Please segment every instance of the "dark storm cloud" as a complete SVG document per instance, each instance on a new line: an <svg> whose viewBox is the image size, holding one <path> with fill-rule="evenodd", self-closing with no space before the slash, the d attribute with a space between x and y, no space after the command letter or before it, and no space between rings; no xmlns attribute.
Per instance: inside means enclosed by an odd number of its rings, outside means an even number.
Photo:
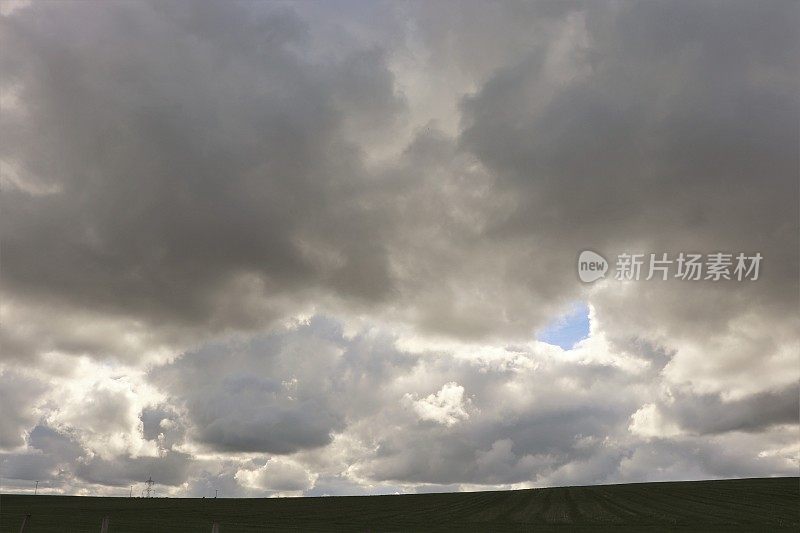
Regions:
<svg viewBox="0 0 800 533"><path fill-rule="evenodd" d="M700 434L713 434L734 431L745 431L754 432L778 424L796 424L800 415L798 400L797 387L793 385L777 391L766 391L735 400L725 401L718 395L706 395L676 394L664 405L659 406L666 416L688 431Z"/></svg>
<svg viewBox="0 0 800 533"><path fill-rule="evenodd" d="M2 19L4 84L20 92L22 113L3 113L4 156L25 175L57 188L59 193L38 195L10 186L4 196L4 283L10 295L66 300L72 305L129 314L152 323L170 322L239 327L265 323L277 312L269 303L248 310L239 304L251 291L258 298L302 293L321 286L355 299L381 300L392 285L379 235L380 217L363 211L353 199L364 178L357 151L342 135L346 123L381 125L402 108L379 50L364 51L332 64L318 63L297 50L306 44L305 24L289 11L264 4L156 3L65 4L35 4ZM307 256L322 241L332 261Z"/></svg>
<svg viewBox="0 0 800 533"><path fill-rule="evenodd" d="M19 95L21 112L4 113L4 156L18 169L23 185L7 187L4 210L4 285L11 298L56 300L69 306L130 316L176 338L175 329L201 327L205 335L224 328L253 329L309 303L392 311L394 318L453 336L525 335L581 293L572 270L576 252L588 246L610 254L634 246L645 250L761 251L768 259L759 285L709 288L707 316L722 323L756 305L769 314L787 311L797 287L797 60L796 4L775 2L759 10L744 2L714 6L680 3L498 5L490 9L472 4L446 25L460 47L442 38L436 22L421 23L421 37L430 50L430 68L453 61L477 87L461 104L462 132L454 138L427 127L393 164L367 170L362 162L371 138L391 130L406 110L389 62L406 52L391 35L396 51L350 44L326 48L314 39L320 20L265 3L109 4L98 10L82 4L33 5L4 18L4 82ZM681 310L672 305L658 308L660 323L679 329ZM402 16L424 19L427 9L417 5ZM10 336L21 354L34 341ZM33 183L59 192L31 194ZM486 57L467 52L485 41Z"/></svg>
<svg viewBox="0 0 800 533"><path fill-rule="evenodd" d="M549 73L548 58L541 49L497 72L464 106L465 128L459 142L504 178L498 185L517 192L521 203L507 221L492 228L489 234L501 238L534 234L542 238L547 255L570 267L578 250L593 246L610 254L636 246L642 251L715 250L762 250L774 264L754 296L761 302L788 308L796 302L798 251L792 243L798 232L798 128L797 63L798 41L796 4L776 2L761 10L749 3L728 3L713 10L709 4L638 2L613 10L602 4L592 4L584 14L587 44L574 50L562 73ZM551 281L571 290L573 272L551 273ZM742 310L741 301L712 313L725 318ZM658 310L663 316L673 309L664 306ZM536 279L533 291L546 284Z"/></svg>

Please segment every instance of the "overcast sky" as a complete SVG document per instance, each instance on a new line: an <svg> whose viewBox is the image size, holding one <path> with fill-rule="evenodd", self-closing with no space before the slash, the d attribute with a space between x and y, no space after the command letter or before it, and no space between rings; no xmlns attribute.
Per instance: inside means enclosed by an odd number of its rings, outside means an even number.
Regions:
<svg viewBox="0 0 800 533"><path fill-rule="evenodd" d="M793 1L404 2L246 3L159 0L120 2L5 2L0 19L2 86L2 287L0 345L0 472L2 491L47 493L126 495L152 475L159 496L253 496L388 493L798 474L800 346L798 306L798 125L800 121L800 3ZM742 252L764 256L757 281L579 281L576 260L586 248L613 260L619 253Z"/></svg>

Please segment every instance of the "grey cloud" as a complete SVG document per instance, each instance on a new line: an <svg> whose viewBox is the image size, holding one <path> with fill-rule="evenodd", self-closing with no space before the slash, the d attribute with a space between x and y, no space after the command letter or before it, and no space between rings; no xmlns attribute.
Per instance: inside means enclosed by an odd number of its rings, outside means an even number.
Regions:
<svg viewBox="0 0 800 533"><path fill-rule="evenodd" d="M57 464L53 457L47 455L32 453L0 453L0 467L4 480L21 480L25 481L50 480L56 477L57 473L56 468Z"/></svg>
<svg viewBox="0 0 800 533"><path fill-rule="evenodd" d="M87 392L85 399L81 406L80 418L87 421L90 427L100 431L116 431L125 432L130 429L130 410L129 399L125 394L95 387Z"/></svg>
<svg viewBox="0 0 800 533"><path fill-rule="evenodd" d="M45 485L59 485L70 480L71 465L86 453L83 447L70 436L45 425L39 424L30 430L28 437L29 450L23 453L12 453L0 455L2 459L2 476L7 479L24 480L39 480Z"/></svg>
<svg viewBox="0 0 800 533"><path fill-rule="evenodd" d="M675 421L680 427L698 434L713 434L734 431L744 431L755 432L778 424L796 424L800 415L800 408L798 404L798 394L796 386L792 385L777 391L766 391L738 399L726 401L718 395L697 395L676 393L668 404L659 404L659 409L671 420Z"/></svg>
<svg viewBox="0 0 800 533"><path fill-rule="evenodd" d="M36 420L37 416L33 408L39 398L47 389L47 385L40 380L12 371L1 371L0 376L0 403L3 407L0 411L0 448L14 448L25 443L25 433Z"/></svg>
<svg viewBox="0 0 800 533"><path fill-rule="evenodd" d="M378 432L374 437L379 447L375 455L359 464L359 473L381 481L440 483L508 484L542 479L562 466L590 459L602 451L605 438L624 438L627 418L636 410L639 393L622 371L598 372L603 378L589 377L599 369L593 365L578 365L571 363L542 362L536 358L542 364L535 370L497 373L469 364L460 365L452 361L440 368L426 365L426 372L439 380L453 379L462 384L470 395L475 411L468 419L449 429L411 421L393 431ZM576 381L568 387L557 384L559 375L569 375ZM510 389L524 395L521 399L507 393ZM581 382L584 378L595 383L586 382L583 391Z"/></svg>
<svg viewBox="0 0 800 533"><path fill-rule="evenodd" d="M235 340L207 346L195 353L188 353L173 364L153 370L151 374L155 383L170 393L173 401L186 407L196 439L219 450L285 454L330 443L333 432L344 430L350 402L356 403L360 395L370 394L381 378L390 379L393 365L402 365L390 351L381 351L381 340L375 343L344 342L339 325L318 318L309 327L241 342ZM363 410L380 409L380 404L358 406Z"/></svg>
<svg viewBox="0 0 800 533"><path fill-rule="evenodd" d="M717 478L754 477L761 476L765 472L785 476L796 475L796 466L786 457L759 454L764 439L755 442L736 434L712 440L692 438L686 439L662 439L639 445L627 451L619 466L619 479L626 481L684 480Z"/></svg>
<svg viewBox="0 0 800 533"><path fill-rule="evenodd" d="M177 444L183 443L185 439L186 429L185 422L177 411L170 406L166 405L158 405L160 406L146 408L140 413L139 417L142 422L142 434L145 439L150 440L157 440L162 448L167 449L171 449Z"/></svg>
<svg viewBox="0 0 800 533"><path fill-rule="evenodd" d="M406 487L394 484L373 484L366 486L340 475L334 475L330 476L321 476L317 481L312 489L306 492L306 495L311 496L350 495L381 494L396 494L401 493L408 488ZM433 492L427 485L424 490L427 492Z"/></svg>
<svg viewBox="0 0 800 533"><path fill-rule="evenodd" d="M194 497L212 497L218 494L221 497L240 497L257 496L253 492L249 491L236 482L235 476L238 469L238 464L234 462L224 462L220 465L207 464L197 472L192 475L188 481L187 496Z"/></svg>
<svg viewBox="0 0 800 533"><path fill-rule="evenodd" d="M172 451L161 457L116 457L112 460L108 460L98 457L94 457L85 462L78 463L75 471L77 476L84 481L106 485L123 486L142 482L152 476L161 485L180 485L187 480L192 460L190 455L183 453Z"/></svg>
<svg viewBox="0 0 800 533"><path fill-rule="evenodd" d="M381 224L351 200L364 178L357 151L341 137L345 120L380 125L402 109L380 52L373 49L344 59L341 63L317 65L292 48L306 44L304 25L292 12L256 3L222 7L213 3L111 4L99 10L82 4L32 5L3 18L4 49L4 83L20 89L23 114L4 113L3 128L9 134L2 153L24 173L60 187L57 194L33 195L11 187L4 196L4 284L11 295L68 302L74 306L131 315L155 325L165 320L177 324L253 327L277 315L281 296L323 287L355 299L380 300L392 284L378 233ZM324 242L336 260L333 264L316 262L304 255L304 242ZM240 304L253 290L256 302L251 310Z"/></svg>
<svg viewBox="0 0 800 533"><path fill-rule="evenodd" d="M125 486L142 482L151 476L161 485L179 485L187 480L193 460L188 454L172 451L163 452L160 457L129 457L119 456L112 459L104 459L97 455L89 454L73 435L61 432L44 425L38 425L30 432L29 443L32 450L28 453L6 454L1 455L3 477L18 480L40 480L44 487L59 487L65 484L75 485L80 483L97 484L108 486Z"/></svg>
<svg viewBox="0 0 800 533"><path fill-rule="evenodd" d="M796 8L780 2L757 14L746 4L728 3L724 13L683 4L657 5L639 2L618 10L614 17L604 16L605 8L587 9L585 31L592 44L573 59L578 71L568 83L555 87L548 84L545 59L540 52L500 71L464 103L465 129L460 142L498 172L520 195L521 205L508 222L492 232L549 234L558 239L546 248L549 253L575 254L582 242L610 250L634 243L672 249L678 246L747 249L763 246L776 264L766 283L792 286L797 262L796 247L787 246L797 231L796 90L793 61L784 53L770 53L785 46L796 49ZM726 45L733 28L739 34L748 34L746 55ZM753 71L762 68L775 70L777 83L763 82ZM665 20L681 30L665 31ZM786 297L776 292L772 296L786 303ZM776 31L757 31L768 26Z"/></svg>
<svg viewBox="0 0 800 533"><path fill-rule="evenodd" d="M72 461L86 453L84 449L71 435L65 434L45 425L38 425L31 430L28 440L30 447L40 451L48 456L59 459L61 461Z"/></svg>

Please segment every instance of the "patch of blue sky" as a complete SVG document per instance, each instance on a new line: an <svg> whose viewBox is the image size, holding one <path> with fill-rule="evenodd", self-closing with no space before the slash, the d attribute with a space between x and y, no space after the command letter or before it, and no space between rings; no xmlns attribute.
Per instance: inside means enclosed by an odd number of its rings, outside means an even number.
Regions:
<svg viewBox="0 0 800 533"><path fill-rule="evenodd" d="M570 350L580 341L588 337L590 332L589 309L586 303L582 302L576 302L569 311L552 322L537 334L537 340L550 344L559 346L565 350Z"/></svg>

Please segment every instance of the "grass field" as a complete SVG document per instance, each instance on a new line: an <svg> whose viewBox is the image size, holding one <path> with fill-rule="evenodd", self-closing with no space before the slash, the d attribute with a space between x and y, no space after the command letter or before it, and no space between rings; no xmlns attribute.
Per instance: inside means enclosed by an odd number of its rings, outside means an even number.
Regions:
<svg viewBox="0 0 800 533"><path fill-rule="evenodd" d="M0 495L0 533L18 532L24 515L30 512L31 518L25 533L48 532L99 532L102 517L110 516L110 533L135 532L209 532L213 521L219 521L221 533L267 531L382 531L537 531L642 531L765 531L800 531L800 478L773 478L713 481L654 483L583 487L567 487L512 491L381 496L266 499L147 499Z"/></svg>

